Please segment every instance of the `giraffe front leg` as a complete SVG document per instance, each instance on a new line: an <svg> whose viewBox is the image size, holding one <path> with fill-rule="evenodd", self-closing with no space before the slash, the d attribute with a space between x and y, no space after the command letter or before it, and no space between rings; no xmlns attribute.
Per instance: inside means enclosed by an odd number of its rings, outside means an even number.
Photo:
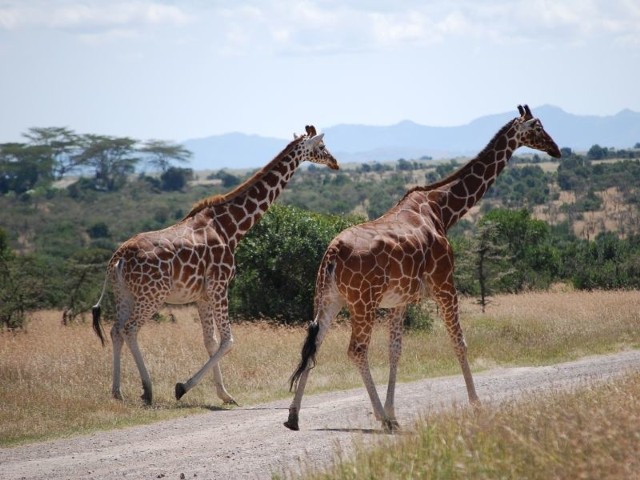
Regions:
<svg viewBox="0 0 640 480"><path fill-rule="evenodd" d="M222 377L219 368L219 363L223 356L231 350L234 341L232 336L228 314L227 290L226 285L220 282L210 298L214 298L213 305L213 313L220 336L220 344L215 352L197 373L184 383L177 383L175 387L175 394L177 401L191 389L196 386L210 369L214 368L214 376L219 375L218 380L222 381ZM234 399L227 393L228 397L237 405ZM217 374L214 367L218 367Z"/></svg>
<svg viewBox="0 0 640 480"><path fill-rule="evenodd" d="M467 346L459 320L458 299L456 289L450 280L439 287L441 288L433 289L434 296L440 307L446 328L452 343L457 358L461 367L467 390L470 403L475 406L480 406L480 401L477 395L473 378L467 357Z"/></svg>
<svg viewBox="0 0 640 480"><path fill-rule="evenodd" d="M222 400L224 405L232 405L237 406L239 405L235 399L229 394L224 385L221 370L219 362L213 366L214 372L214 382L216 389L217 396Z"/></svg>
<svg viewBox="0 0 640 480"><path fill-rule="evenodd" d="M223 356L230 351L233 345L233 339L229 330L228 337L222 337L220 345L215 354L209 358L209 359L198 372L191 377L186 383L177 383L175 387L175 396L178 401L190 390L198 384L209 370L216 367ZM237 404L229 394L229 397L234 404Z"/></svg>
<svg viewBox="0 0 640 480"><path fill-rule="evenodd" d="M394 402L395 398L395 390L398 364L402 349L403 323L406 307L400 307L390 311L389 326L389 360L390 366L387 393L385 401L384 408L388 424L388 429L392 431L399 429L399 425L396 419Z"/></svg>
<svg viewBox="0 0 640 480"><path fill-rule="evenodd" d="M218 351L219 345L216 338L215 333L213 306L207 302L198 302L198 310L203 331L204 344L210 358ZM217 396L222 400L224 405L238 405L234 398L229 394L224 385L220 363L216 363L213 368L214 380Z"/></svg>

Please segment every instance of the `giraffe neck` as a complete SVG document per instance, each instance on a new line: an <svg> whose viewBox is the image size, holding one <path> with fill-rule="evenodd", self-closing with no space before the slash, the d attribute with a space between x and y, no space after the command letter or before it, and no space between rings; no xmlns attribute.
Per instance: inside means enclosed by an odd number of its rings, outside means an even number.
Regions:
<svg viewBox="0 0 640 480"><path fill-rule="evenodd" d="M458 171L436 184L441 193L437 199L441 212L441 216L445 229L449 229L473 207L484 195L505 167L514 152L519 146L516 140L515 129L513 120L502 128L479 154ZM431 190L432 186L427 186Z"/></svg>
<svg viewBox="0 0 640 480"><path fill-rule="evenodd" d="M233 251L238 243L244 236L262 217L290 180L301 162L295 148L290 147L298 141L294 141L290 146L263 168L242 184L227 194L210 197L198 203L187 217L196 215L201 212L212 222L216 230Z"/></svg>

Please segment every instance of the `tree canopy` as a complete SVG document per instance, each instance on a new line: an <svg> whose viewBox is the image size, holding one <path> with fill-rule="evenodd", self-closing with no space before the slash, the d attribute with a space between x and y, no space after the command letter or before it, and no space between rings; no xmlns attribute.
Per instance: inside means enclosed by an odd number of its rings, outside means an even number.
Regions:
<svg viewBox="0 0 640 480"><path fill-rule="evenodd" d="M145 161L156 170L164 174L173 167L172 162L187 163L193 154L181 145L161 140L150 140L143 142L130 138L91 134L78 134L66 127L33 127L22 135L28 140L24 143L8 143L0 144L0 194L11 192L21 194L38 187L47 187L55 181L72 174L91 177L82 185L99 190L114 191L122 187L129 176L135 172L141 161ZM176 173L163 184L174 190L176 184ZM189 172L177 172L180 174L188 180Z"/></svg>

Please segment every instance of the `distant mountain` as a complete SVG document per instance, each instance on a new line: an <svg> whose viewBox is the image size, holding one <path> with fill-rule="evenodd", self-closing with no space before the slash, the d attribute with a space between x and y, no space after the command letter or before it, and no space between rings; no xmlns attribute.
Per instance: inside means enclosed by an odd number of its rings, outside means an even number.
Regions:
<svg viewBox="0 0 640 480"><path fill-rule="evenodd" d="M239 169L259 167L264 165L272 159L288 144L288 140L235 133L219 135L184 141L183 145L192 152L191 167L196 170L217 170L223 168Z"/></svg>
<svg viewBox="0 0 640 480"><path fill-rule="evenodd" d="M410 121L405 121L389 126L338 125L324 129L327 146L340 162L363 162L396 160L400 158L415 159L425 156L436 158L447 158L472 155L479 152L503 125L518 113L512 112L483 116L465 125L449 127L436 127L420 125ZM613 116L587 116L570 114L555 106L546 105L533 108L534 115L541 119L546 129L561 147L569 147L577 151L585 151L595 144L605 147L630 148L640 141L640 113L626 109ZM232 133L184 141L184 146L193 152L192 166L195 170L229 168L256 168L264 165L282 150L290 140L264 137L239 133Z"/></svg>

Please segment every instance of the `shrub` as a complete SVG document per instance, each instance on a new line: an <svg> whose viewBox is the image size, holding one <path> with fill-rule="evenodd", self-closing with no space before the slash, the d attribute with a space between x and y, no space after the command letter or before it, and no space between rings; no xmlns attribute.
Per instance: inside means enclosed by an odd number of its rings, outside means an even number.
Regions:
<svg viewBox="0 0 640 480"><path fill-rule="evenodd" d="M236 252L237 276L230 289L230 309L232 314L250 317L266 317L286 323L296 323L308 321L312 318L314 289L317 270L328 244L338 232L357 222L355 218L317 214L293 207L273 205L261 221L247 235L240 243Z"/></svg>

